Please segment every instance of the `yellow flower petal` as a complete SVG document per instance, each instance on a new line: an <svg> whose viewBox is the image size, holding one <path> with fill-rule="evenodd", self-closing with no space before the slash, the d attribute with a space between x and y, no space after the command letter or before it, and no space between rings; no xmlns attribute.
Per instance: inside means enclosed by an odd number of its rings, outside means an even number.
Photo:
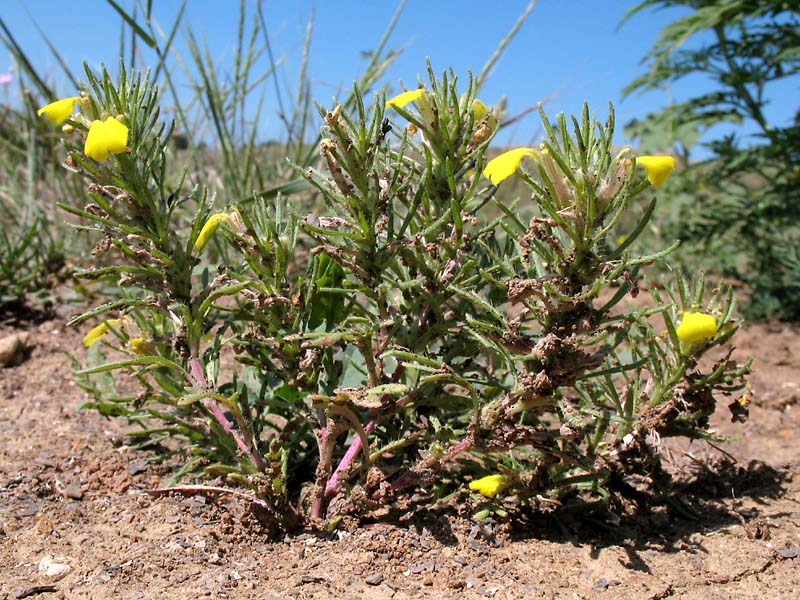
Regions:
<svg viewBox="0 0 800 600"><path fill-rule="evenodd" d="M128 343L129 346L133 352L137 355L144 355L149 353L150 347L150 343L142 337L138 337L136 338L131 338Z"/></svg>
<svg viewBox="0 0 800 600"><path fill-rule="evenodd" d="M484 169L483 174L486 177L496 186L515 173L524 157L538 158L538 152L531 148L518 148L502 154L489 161Z"/></svg>
<svg viewBox="0 0 800 600"><path fill-rule="evenodd" d="M717 332L717 324L716 320L713 316L703 313L692 313L688 312L683 315L683 319L677 329L677 334L680 340L687 344L691 344L697 341L714 337Z"/></svg>
<svg viewBox="0 0 800 600"><path fill-rule="evenodd" d="M122 324L122 319L110 319L103 322L93 328L87 333L83 339L84 346L88 348L101 339L109 330L109 324L113 327L120 327Z"/></svg>
<svg viewBox="0 0 800 600"><path fill-rule="evenodd" d="M390 99L386 102L385 108L393 107L398 108L405 107L408 103L416 101L424 95L425 90L420 88L415 90L407 91L396 96Z"/></svg>
<svg viewBox="0 0 800 600"><path fill-rule="evenodd" d="M216 213L208 218L201 230L194 245L195 251L201 251L205 246L220 224L224 222L228 223L231 221L231 217L226 213Z"/></svg>
<svg viewBox="0 0 800 600"><path fill-rule="evenodd" d="M56 125L62 123L69 118L73 111L75 103L80 101L80 97L70 97L64 99L58 100L48 104L38 109L37 114L39 116L45 115L50 122Z"/></svg>
<svg viewBox="0 0 800 600"><path fill-rule="evenodd" d="M106 130L106 142L109 152L116 154L122 153L127 149L129 130L127 126L114 117L110 117L105 120Z"/></svg>
<svg viewBox="0 0 800 600"><path fill-rule="evenodd" d="M674 157L668 156L640 156L636 158L636 164L643 166L647 173L647 177L649 181L654 187L659 188L671 173L675 170L676 165Z"/></svg>
<svg viewBox="0 0 800 600"><path fill-rule="evenodd" d="M470 490L475 491L488 498L493 498L510 484L507 476L496 474L483 477L483 478L470 482L469 487Z"/></svg>
<svg viewBox="0 0 800 600"><path fill-rule="evenodd" d="M100 161L106 160L110 153L117 154L125 151L127 147L129 128L113 117L109 117L104 121L95 120L91 123L85 144L84 153L89 157L95 160Z"/></svg>

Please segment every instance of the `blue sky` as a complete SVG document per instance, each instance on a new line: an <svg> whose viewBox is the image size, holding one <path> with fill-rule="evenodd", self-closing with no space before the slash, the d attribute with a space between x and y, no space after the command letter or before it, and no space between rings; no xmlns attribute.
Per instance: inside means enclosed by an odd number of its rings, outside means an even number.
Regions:
<svg viewBox="0 0 800 600"><path fill-rule="evenodd" d="M655 40L660 28L686 13L679 9L651 10L639 14L617 31L617 25L635 0L541 0L495 67L480 96L490 105L506 95L510 115L549 97L547 112L579 112L585 99L598 115L604 118L608 101L614 102L619 124L702 90L703 80L683 82L666 91L621 99L621 89L643 70L640 61ZM398 4L396 0L267 0L264 5L275 56L286 58L282 78L290 84L299 63L308 20L313 8L315 19L309 66L315 99L326 105L339 89L348 88L365 63L361 53L375 47ZM397 91L401 80L409 87L415 87L418 74L424 74L426 56L430 58L437 72L450 65L460 77L479 72L495 48L527 5L529 0L409 0L388 45L406 50L385 76ZM30 13L73 70L80 73L81 61L114 65L118 62L120 18L103 0L73 0L66 5L46 0L3 0L0 15L36 66L64 93L72 93L32 23ZM198 34L204 36L221 72L232 66L237 34L238 3L232 0L189 0L186 18ZM499 142L528 143L538 134L537 117L531 116L503 133ZM777 93L771 110L773 117L782 123L796 106L797 81ZM154 20L167 30L180 6L176 0L155 0ZM276 134L278 124L273 111L267 110L260 128L263 138ZM0 72L10 65L9 56L0 54ZM132 6L132 0L119 0L124 7Z"/></svg>

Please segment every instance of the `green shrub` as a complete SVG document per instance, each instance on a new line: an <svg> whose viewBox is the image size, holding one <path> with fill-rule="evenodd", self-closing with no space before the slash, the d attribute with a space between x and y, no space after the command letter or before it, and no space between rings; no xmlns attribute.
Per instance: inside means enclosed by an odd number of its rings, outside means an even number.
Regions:
<svg viewBox="0 0 800 600"><path fill-rule="evenodd" d="M356 86L351 110L337 103L320 111L322 169L296 164L297 173L319 192L320 204L309 214L289 196L250 197L213 214L202 187L167 181L171 129L158 122L157 92L146 77L123 74L118 82L87 70L88 98L70 121L76 133L65 140L72 175L85 182L92 203L81 209L65 206L104 242L114 264L82 273L87 277L116 277L121 295L73 320L76 325L102 319L86 336L89 364L75 372L80 383L95 396L89 406L141 426L131 434L143 446L163 443L184 460L173 481L196 476L210 477L217 492L240 487L278 531L321 520L334 524L343 516L380 515L449 499L470 503L482 515L526 508L603 507L635 494L627 478L638 475L654 491L664 491L667 478L660 466L659 439L667 436L714 437L707 425L718 395L741 390L749 365L737 365L724 350L717 362L698 362L709 349L726 346L737 328L730 290L715 289L707 296L701 279L688 283L679 277L647 307L623 307L625 296L638 294L642 268L664 258L676 244L644 257L631 252L657 206L652 190L672 171L671 161L641 156L642 172L628 149L612 154L613 111L603 126L585 109L579 120L542 116L546 135L539 148L517 149L486 162L486 150L497 124L493 114L476 98L473 80L460 89L452 72L437 78L429 68L428 84L385 102L379 95L368 105ZM497 186L516 173L532 196L509 204L497 197ZM613 227L634 214L623 242L610 239ZM196 215L187 227L175 220L180 206ZM537 213L528 223L518 219L520 202ZM111 151L107 161L88 158L97 146ZM117 116L122 129L96 126L109 116ZM659 333L651 318L662 318L666 329Z"/></svg>

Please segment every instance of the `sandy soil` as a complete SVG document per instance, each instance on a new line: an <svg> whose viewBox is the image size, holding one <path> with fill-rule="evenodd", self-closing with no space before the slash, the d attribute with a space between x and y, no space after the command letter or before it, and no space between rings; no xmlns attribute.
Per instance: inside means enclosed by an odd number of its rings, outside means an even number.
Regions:
<svg viewBox="0 0 800 600"><path fill-rule="evenodd" d="M697 515L658 511L619 523L543 519L509 528L497 523L478 526L468 520L434 514L417 516L411 523L383 524L322 537L306 533L273 542L260 530L241 501L198 497L149 497L143 490L160 486L167 472L125 445L123 424L77 409L87 397L72 381L65 351L80 351L80 336L58 320L28 326L33 347L21 365L0 371L0 598L80 599L307 598L583 598L792 599L800 597L800 344L797 325L757 324L738 336L739 354L757 356L752 381L755 393L749 423L734 426L723 403L713 423L721 433L740 436L739 440L719 446L730 457L703 443L673 445L671 452L684 482L676 491L677 499ZM15 331L0 326L0 337Z"/></svg>

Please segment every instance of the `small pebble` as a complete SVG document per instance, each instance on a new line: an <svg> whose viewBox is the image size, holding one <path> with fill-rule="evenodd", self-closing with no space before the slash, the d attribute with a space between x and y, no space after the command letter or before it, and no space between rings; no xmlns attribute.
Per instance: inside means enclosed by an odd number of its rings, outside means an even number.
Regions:
<svg viewBox="0 0 800 600"><path fill-rule="evenodd" d="M76 500L81 500L83 497L83 492L80 481L72 481L63 488L63 495L69 498Z"/></svg>
<svg viewBox="0 0 800 600"><path fill-rule="evenodd" d="M131 475L135 475L146 471L148 467L147 461L143 459L133 463L127 467L127 472Z"/></svg>
<svg viewBox="0 0 800 600"><path fill-rule="evenodd" d="M593 592L602 592L613 586L619 585L621 582L617 580L609 580L603 577L601 577L595 582L592 588Z"/></svg>
<svg viewBox="0 0 800 600"><path fill-rule="evenodd" d="M25 352L29 336L27 333L16 333L0 338L0 367L12 367L22 363L25 357Z"/></svg>
<svg viewBox="0 0 800 600"><path fill-rule="evenodd" d="M779 549L776 551L779 556L784 559L791 559L800 557L800 546L794 546L793 548L789 548Z"/></svg>
<svg viewBox="0 0 800 600"><path fill-rule="evenodd" d="M52 556L44 556L39 562L38 567L38 571L47 577L60 578L67 574L71 569L69 565L63 563L55 562Z"/></svg>
<svg viewBox="0 0 800 600"><path fill-rule="evenodd" d="M22 517L31 516L36 515L39 509L39 504L34 502L30 504L21 510L19 511L18 515Z"/></svg>

